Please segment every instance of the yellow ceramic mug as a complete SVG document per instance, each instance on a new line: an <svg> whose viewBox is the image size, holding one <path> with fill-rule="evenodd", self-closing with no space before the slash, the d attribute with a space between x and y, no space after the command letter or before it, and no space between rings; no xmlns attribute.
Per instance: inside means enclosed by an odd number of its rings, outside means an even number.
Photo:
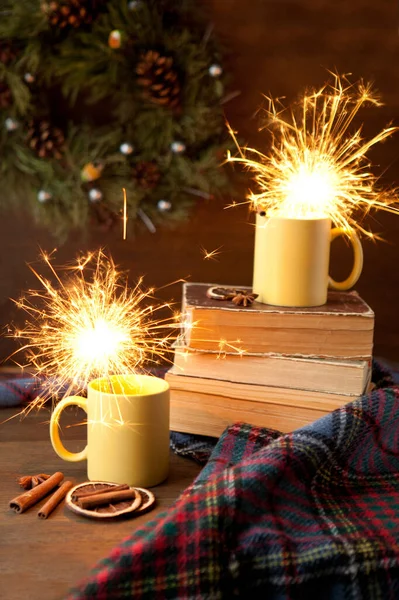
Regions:
<svg viewBox="0 0 399 600"><path fill-rule="evenodd" d="M50 435L53 448L62 459L74 462L87 459L88 479L124 483L134 486L150 487L158 484L167 477L169 465L169 386L167 382L159 378L143 375L118 375L91 381L88 386L87 399L79 396L72 396L59 402L55 408L50 420ZM87 414L87 447L79 453L69 452L62 444L59 434L59 420L62 410L70 405L80 406Z"/></svg>
<svg viewBox="0 0 399 600"><path fill-rule="evenodd" d="M331 220L327 218L301 219L278 217L268 218L257 213L256 223L253 290L258 296L257 301L273 305L299 307L319 306L325 304L327 299L327 289L346 290L350 288L357 282L363 268L363 253L361 244L354 231L349 234L342 228L331 229ZM334 281L329 275L330 244L332 240L341 235L349 237L353 249L354 261L352 270L347 279L341 282Z"/></svg>

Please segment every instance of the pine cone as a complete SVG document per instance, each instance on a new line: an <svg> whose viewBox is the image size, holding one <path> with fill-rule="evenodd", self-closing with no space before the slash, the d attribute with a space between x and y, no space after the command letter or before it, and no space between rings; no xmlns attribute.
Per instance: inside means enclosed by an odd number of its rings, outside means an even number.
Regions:
<svg viewBox="0 0 399 600"><path fill-rule="evenodd" d="M101 231L107 233L113 229L120 221L120 217L118 215L102 202L97 203L90 203L90 221Z"/></svg>
<svg viewBox="0 0 399 600"><path fill-rule="evenodd" d="M12 95L11 90L8 85L4 81L0 81L0 110L9 108L11 106L13 99Z"/></svg>
<svg viewBox="0 0 399 600"><path fill-rule="evenodd" d="M41 158L52 158L61 159L64 151L65 138L63 132L58 128L53 126L46 120L36 120L29 123L26 139L29 146Z"/></svg>
<svg viewBox="0 0 399 600"><path fill-rule="evenodd" d="M74 28L78 28L84 25L90 25L95 19L100 11L101 5L105 4L105 0L53 0L49 2L42 2L41 6L42 10L46 15L50 25L55 28L64 29L69 27Z"/></svg>
<svg viewBox="0 0 399 600"><path fill-rule="evenodd" d="M147 161L140 161L134 166L133 171L133 177L137 184L142 188L148 190L155 188L159 181L161 176L158 166L155 162Z"/></svg>
<svg viewBox="0 0 399 600"><path fill-rule="evenodd" d="M136 68L137 82L142 88L144 97L154 104L167 107L176 108L180 105L181 88L178 74L174 66L172 57L163 55L154 50L148 50L142 54Z"/></svg>
<svg viewBox="0 0 399 600"><path fill-rule="evenodd" d="M0 40L0 63L6 66L15 60L18 54L17 50L11 41L4 40Z"/></svg>

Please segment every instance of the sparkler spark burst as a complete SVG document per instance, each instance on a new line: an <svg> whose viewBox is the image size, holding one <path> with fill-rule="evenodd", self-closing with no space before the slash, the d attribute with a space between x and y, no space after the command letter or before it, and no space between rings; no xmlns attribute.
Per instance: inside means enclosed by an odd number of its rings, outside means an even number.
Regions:
<svg viewBox="0 0 399 600"><path fill-rule="evenodd" d="M220 254L221 254L221 248L224 246L222 246L210 251L207 250L203 247L201 247L201 251L203 255L203 260L213 260L217 261L216 257Z"/></svg>
<svg viewBox="0 0 399 600"><path fill-rule="evenodd" d="M271 149L267 155L251 148L241 149L233 131L229 129L239 151L239 156L228 155L227 162L239 162L254 173L254 179L259 189L258 193L250 193L248 199L255 211L264 211L267 217L277 216L289 218L330 218L335 225L342 227L349 232L355 230L373 238L371 233L362 227L361 220L372 208L398 213L399 209L392 205L396 202L395 193L378 189L377 178L369 170L370 164L366 156L369 149L395 132L399 127L387 127L367 142L362 138L362 125L351 132L351 126L361 107L368 105L381 106L380 102L369 85L362 82L350 83L346 76L333 75L333 80L318 90L307 91L298 103L288 109L278 100L266 97L269 106L265 109L267 126L272 135Z"/></svg>
<svg viewBox="0 0 399 600"><path fill-rule="evenodd" d="M69 273L63 282L60 278L47 255L41 255L56 282L52 283L31 267L42 287L40 291L30 290L25 297L15 303L31 317L24 328L13 335L27 342L19 351L26 351L29 365L34 367L36 374L45 376L46 393L36 400L36 406L43 404L49 395L68 395L73 391L85 389L90 380L99 377L108 377L112 374L126 374L133 373L147 363L156 363L166 354L172 333L165 335L167 327L176 330L175 318L156 319L159 309L170 308L167 304L156 306L151 305L143 306L142 302L152 297L153 290L142 291L142 279L131 290L111 259L101 250L78 261L75 266L69 268Z"/></svg>

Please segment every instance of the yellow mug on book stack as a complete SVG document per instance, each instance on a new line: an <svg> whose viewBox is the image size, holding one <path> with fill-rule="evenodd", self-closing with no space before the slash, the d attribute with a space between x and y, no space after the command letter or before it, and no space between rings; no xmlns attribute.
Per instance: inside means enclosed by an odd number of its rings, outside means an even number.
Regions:
<svg viewBox="0 0 399 600"><path fill-rule="evenodd" d="M256 219L253 290L258 296L257 301L271 305L295 307L305 307L320 306L326 303L328 288L341 291L350 289L357 281L360 276L363 265L363 253L360 241L354 232L348 232L342 228L331 228L331 220L327 218L313 218L308 219L277 217L268 218L258 213ZM337 236L347 236L353 248L353 266L348 278L341 282L334 281L329 275L330 244Z"/></svg>
<svg viewBox="0 0 399 600"><path fill-rule="evenodd" d="M169 460L169 386L167 382L157 377L142 375L114 375L107 378L96 379L89 383L87 397L73 396L61 400L56 406L50 420L50 438L55 451L63 460L75 462L87 459L88 479L94 480L128 484L132 486L151 487L163 481L168 476ZM83 451L76 453L69 452L62 444L59 434L59 421L62 411L69 405L77 405L87 413L87 445Z"/></svg>

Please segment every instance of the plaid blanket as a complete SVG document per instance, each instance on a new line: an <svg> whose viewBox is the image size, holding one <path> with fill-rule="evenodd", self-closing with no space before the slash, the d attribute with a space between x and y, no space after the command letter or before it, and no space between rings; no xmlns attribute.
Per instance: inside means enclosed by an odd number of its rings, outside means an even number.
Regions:
<svg viewBox="0 0 399 600"><path fill-rule="evenodd" d="M22 371L17 373L15 369L3 369L0 372L0 408L9 408L27 404L33 400L39 391L38 381L33 377L24 375Z"/></svg>
<svg viewBox="0 0 399 600"><path fill-rule="evenodd" d="M228 428L219 440L205 468L169 511L163 513L123 541L94 570L88 579L70 593L68 600L141 598L229 599L233 597L283 599L393 599L399 597L399 390L388 373L378 369L379 387L372 393L291 434L281 435L275 432L240 423Z"/></svg>

